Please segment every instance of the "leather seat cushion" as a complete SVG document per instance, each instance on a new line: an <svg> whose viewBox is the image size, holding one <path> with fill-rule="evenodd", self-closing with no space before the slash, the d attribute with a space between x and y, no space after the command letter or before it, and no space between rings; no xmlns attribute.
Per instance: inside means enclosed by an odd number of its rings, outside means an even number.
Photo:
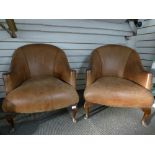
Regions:
<svg viewBox="0 0 155 155"><path fill-rule="evenodd" d="M112 77L105 77L98 79L98 80L88 87L86 89L84 93L84 94L86 101L93 103L103 104L103 105L119 107L138 107L142 108L151 107L153 103L153 97L150 91L137 84L133 82L122 78Z"/></svg>
<svg viewBox="0 0 155 155"><path fill-rule="evenodd" d="M48 111L66 107L70 105L73 105L78 102L79 99L76 90L70 85L54 77L50 76L42 76L44 77L40 77L29 79L31 80L26 81L20 86L7 95L3 104L3 110L7 109L7 111L12 112L24 113L39 112Z"/></svg>

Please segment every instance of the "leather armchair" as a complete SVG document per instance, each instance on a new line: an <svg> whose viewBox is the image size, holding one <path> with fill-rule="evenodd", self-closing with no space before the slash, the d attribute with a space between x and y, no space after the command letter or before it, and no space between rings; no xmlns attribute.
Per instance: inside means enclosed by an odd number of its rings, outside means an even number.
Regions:
<svg viewBox="0 0 155 155"><path fill-rule="evenodd" d="M142 125L146 125L146 121L151 113L151 107L153 103L153 97L151 92L152 82L152 74L144 70L142 65L138 54L132 49L124 46L118 45L107 45L98 48L93 51L91 55L90 66L87 71L86 84L86 88L84 92L85 102L84 107L86 114L85 118L87 119L89 114L89 108L94 104L99 104L108 106L119 107L139 108L143 110L144 114L142 121Z"/></svg>
<svg viewBox="0 0 155 155"><path fill-rule="evenodd" d="M5 84L6 96L3 102L2 107L5 112L14 113L30 113L50 111L58 109L67 107L71 107L72 111L72 116L73 122L76 122L75 116L76 114L76 104L78 103L79 99L78 95L76 91L76 72L71 70L68 63L65 53L61 49L51 45L43 44L29 44L31 45L26 45L17 49L14 54L12 60L11 64L10 73L3 74L4 84Z"/></svg>

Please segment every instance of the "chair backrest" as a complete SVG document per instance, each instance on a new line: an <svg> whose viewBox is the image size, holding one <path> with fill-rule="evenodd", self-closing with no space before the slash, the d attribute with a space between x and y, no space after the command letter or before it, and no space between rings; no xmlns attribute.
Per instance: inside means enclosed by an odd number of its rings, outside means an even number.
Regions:
<svg viewBox="0 0 155 155"><path fill-rule="evenodd" d="M69 66L65 53L59 48L52 45L44 44L30 44L21 47L17 49L13 55L12 61L11 64L11 72L14 72L25 75L25 79L42 75L52 75L58 77L61 73L62 72L69 68Z"/></svg>
<svg viewBox="0 0 155 155"><path fill-rule="evenodd" d="M96 49L92 52L91 59L90 67L91 67L96 77L107 76L127 77L128 77L128 74L130 74L130 70L134 70L136 67L136 71L139 70L141 70L143 68L139 57L137 53L132 49L124 46L118 45L105 45L107 46L103 46Z"/></svg>

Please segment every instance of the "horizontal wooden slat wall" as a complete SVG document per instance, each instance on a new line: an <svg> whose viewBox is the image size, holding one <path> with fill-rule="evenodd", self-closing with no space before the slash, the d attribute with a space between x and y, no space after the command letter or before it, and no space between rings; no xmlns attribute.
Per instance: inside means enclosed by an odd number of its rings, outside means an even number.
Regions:
<svg viewBox="0 0 155 155"><path fill-rule="evenodd" d="M142 20L142 27L138 28L137 32L137 36L131 37L130 40L133 40L135 43L135 47L134 47L138 53L139 53L142 60L142 62L146 69L150 70L153 60L155 60L155 19L149 20Z"/></svg>
<svg viewBox="0 0 155 155"><path fill-rule="evenodd" d="M119 44L126 45L125 36L132 36L133 34L128 24L126 23L121 24L104 22L95 20L25 20L19 19L15 21L18 30L17 33L17 38L10 38L8 33L1 29L0 30L0 97L4 97L4 89L2 77L2 73L8 71L9 69L12 54L13 54L14 50L21 46L32 43L46 43L55 45L64 50L68 58L68 60L72 69L76 69L78 73L77 78L77 89L83 89L85 86L85 73L87 66L88 68L89 57L93 49L106 44ZM4 20L0 20L5 26L6 24Z"/></svg>

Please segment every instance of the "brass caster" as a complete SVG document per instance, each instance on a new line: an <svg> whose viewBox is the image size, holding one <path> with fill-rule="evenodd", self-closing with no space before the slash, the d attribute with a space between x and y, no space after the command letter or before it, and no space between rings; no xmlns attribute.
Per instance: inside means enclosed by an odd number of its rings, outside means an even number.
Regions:
<svg viewBox="0 0 155 155"><path fill-rule="evenodd" d="M146 128L148 127L148 125L143 119L142 121L142 126Z"/></svg>
<svg viewBox="0 0 155 155"><path fill-rule="evenodd" d="M86 114L84 118L86 121L88 119L88 115Z"/></svg>
<svg viewBox="0 0 155 155"><path fill-rule="evenodd" d="M77 120L73 118L73 120L72 118L73 123L77 123Z"/></svg>
<svg viewBox="0 0 155 155"><path fill-rule="evenodd" d="M148 119L143 119L141 122L143 127L147 128L149 126L150 120Z"/></svg>

